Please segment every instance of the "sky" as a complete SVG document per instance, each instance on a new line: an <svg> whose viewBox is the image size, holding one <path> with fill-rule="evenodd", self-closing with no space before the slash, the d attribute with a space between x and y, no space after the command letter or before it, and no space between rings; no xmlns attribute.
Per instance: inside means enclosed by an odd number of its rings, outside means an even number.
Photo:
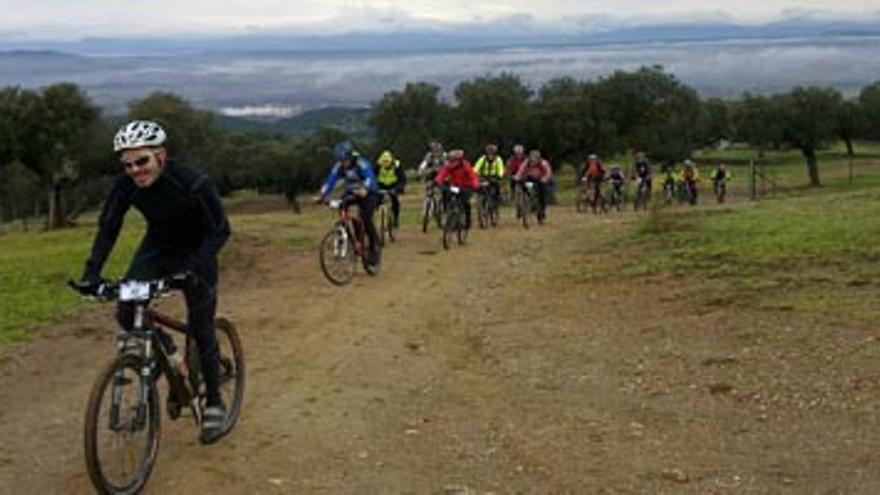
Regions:
<svg viewBox="0 0 880 495"><path fill-rule="evenodd" d="M508 0L166 0L133 1L89 0L78 2L67 0L0 0L0 40L13 41L40 40L74 40L90 37L192 37L287 34L335 34L354 31L389 32L435 28L446 30L461 26L492 23L500 29L515 29L588 33L646 24L704 22L759 24L783 20L853 20L880 19L880 3L876 0Z"/></svg>

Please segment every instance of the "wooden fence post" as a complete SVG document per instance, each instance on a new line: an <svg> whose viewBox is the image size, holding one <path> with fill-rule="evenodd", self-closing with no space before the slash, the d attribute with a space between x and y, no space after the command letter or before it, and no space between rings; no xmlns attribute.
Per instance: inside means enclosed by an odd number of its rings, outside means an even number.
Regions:
<svg viewBox="0 0 880 495"><path fill-rule="evenodd" d="M750 172L749 175L750 181L749 179L750 198L752 201L756 200L756 174L755 159L751 157L749 168Z"/></svg>

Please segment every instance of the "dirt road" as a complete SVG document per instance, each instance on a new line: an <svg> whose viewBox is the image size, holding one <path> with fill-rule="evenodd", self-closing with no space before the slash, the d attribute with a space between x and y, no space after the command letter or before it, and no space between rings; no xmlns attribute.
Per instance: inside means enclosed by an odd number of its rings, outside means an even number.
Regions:
<svg viewBox="0 0 880 495"><path fill-rule="evenodd" d="M319 273L314 250L294 251L261 238L241 223L223 279L221 312L238 322L250 368L244 410L238 429L216 446L201 447L188 417L173 423L163 416L163 437L157 464L147 488L148 493L788 493L880 493L880 457L877 453L880 373L852 356L880 347L867 325L817 316L748 309L726 303L690 305L702 282L666 277L627 278L599 277L615 260L593 227L621 217L598 218L556 207L547 226L525 230L512 224L507 210L500 230L474 232L468 245L443 252L437 235L405 230L401 241L386 250L382 275L373 279L361 273L349 287L332 287ZM45 331L43 338L0 352L0 493L90 493L83 461L81 431L86 398L99 364L112 353L112 308L101 307ZM287 213L271 212L264 216L284 228ZM315 236L322 228L309 226L304 232Z"/></svg>

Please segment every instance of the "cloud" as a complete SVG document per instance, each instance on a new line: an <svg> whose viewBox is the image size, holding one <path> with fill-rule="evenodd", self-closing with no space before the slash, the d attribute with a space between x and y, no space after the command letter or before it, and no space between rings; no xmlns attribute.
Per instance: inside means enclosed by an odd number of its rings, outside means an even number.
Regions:
<svg viewBox="0 0 880 495"><path fill-rule="evenodd" d="M826 20L862 20L867 17L880 18L876 0L838 0L833 3L821 0L742 0L732 3L727 0L669 0L665 2L642 0L617 0L613 3L597 0L470 0L422 0L416 3L397 0L226 0L152 0L148 2L119 2L115 0L91 0L87 2L70 2L66 0L42 0L35 2L0 0L0 39L23 38L68 39L81 37L198 36L233 36L247 34L303 34L324 35L351 32L386 32L429 30L452 31L480 27L544 32L589 33L650 24L731 22L751 24L789 19Z"/></svg>

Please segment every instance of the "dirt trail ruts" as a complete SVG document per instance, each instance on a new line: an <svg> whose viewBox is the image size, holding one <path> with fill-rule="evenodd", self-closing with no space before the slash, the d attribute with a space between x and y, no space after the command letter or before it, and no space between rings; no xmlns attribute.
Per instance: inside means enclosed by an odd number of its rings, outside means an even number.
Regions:
<svg viewBox="0 0 880 495"><path fill-rule="evenodd" d="M249 256L247 272L233 266L224 273L221 310L239 325L248 362L248 387L241 422L233 433L215 446L201 447L188 416L173 423L165 416L159 457L146 493L873 493L880 492L880 472L876 453L878 373L856 366L846 358L870 331L857 324L722 306L694 311L687 304L687 281L664 277L624 279L590 277L604 269L603 256L586 256L602 242L589 234L593 225L622 218L578 215L568 208L554 208L548 225L525 230L513 224L506 209L502 229L473 232L467 245L443 252L437 234L405 229L401 241L386 250L380 277L359 275L349 287L335 288L322 279L314 252L288 252L269 242L236 247ZM47 330L45 337L3 351L0 372L0 493L90 493L81 447L83 411L93 377L112 351L112 309L104 307Z"/></svg>

